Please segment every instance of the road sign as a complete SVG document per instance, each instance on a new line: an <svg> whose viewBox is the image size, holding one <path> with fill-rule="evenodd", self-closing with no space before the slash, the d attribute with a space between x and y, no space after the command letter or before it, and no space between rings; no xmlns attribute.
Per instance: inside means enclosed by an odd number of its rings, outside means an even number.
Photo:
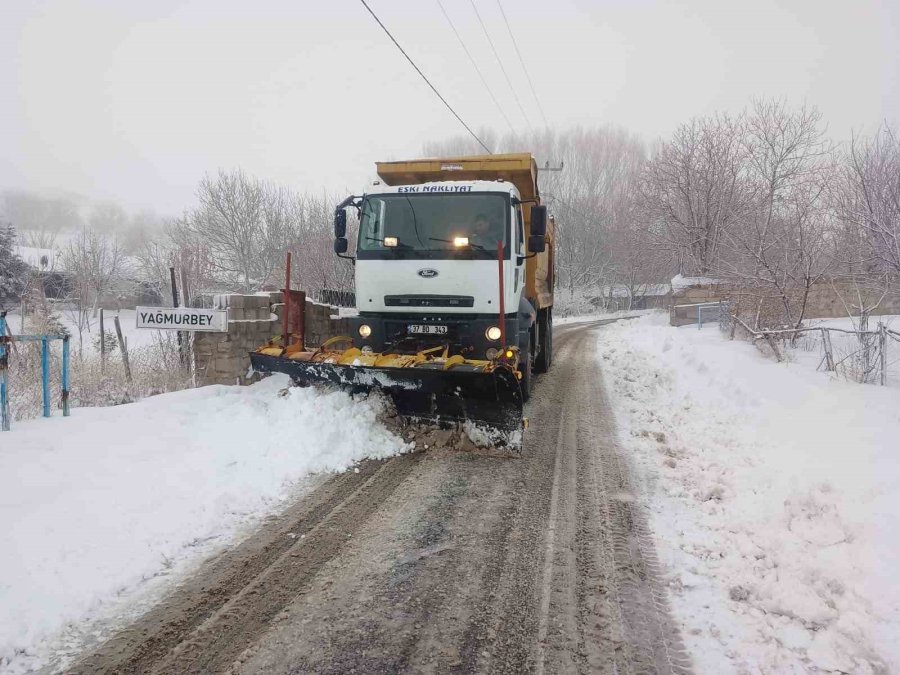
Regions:
<svg viewBox="0 0 900 675"><path fill-rule="evenodd" d="M136 327L140 329L191 331L223 332L227 331L227 312L223 310L184 308L136 307Z"/></svg>

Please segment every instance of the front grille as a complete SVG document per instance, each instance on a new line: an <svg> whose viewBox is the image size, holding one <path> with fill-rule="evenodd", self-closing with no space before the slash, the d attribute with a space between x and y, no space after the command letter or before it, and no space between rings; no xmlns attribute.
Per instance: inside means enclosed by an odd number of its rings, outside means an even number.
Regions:
<svg viewBox="0 0 900 675"><path fill-rule="evenodd" d="M388 307L474 307L474 296L438 295L389 295L384 297L384 304Z"/></svg>

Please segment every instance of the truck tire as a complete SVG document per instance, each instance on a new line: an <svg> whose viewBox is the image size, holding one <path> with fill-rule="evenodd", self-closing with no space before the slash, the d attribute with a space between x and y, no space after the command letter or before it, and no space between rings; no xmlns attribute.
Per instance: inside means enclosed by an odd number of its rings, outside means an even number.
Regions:
<svg viewBox="0 0 900 675"><path fill-rule="evenodd" d="M532 386L532 358L531 349L532 341L530 333L523 352L524 358L521 367L521 378L519 382L522 394L523 402L527 402L530 398Z"/></svg>
<svg viewBox="0 0 900 675"><path fill-rule="evenodd" d="M534 363L534 372L538 374L548 372L552 358L552 328L550 310L540 311L538 324L540 351L536 357Z"/></svg>

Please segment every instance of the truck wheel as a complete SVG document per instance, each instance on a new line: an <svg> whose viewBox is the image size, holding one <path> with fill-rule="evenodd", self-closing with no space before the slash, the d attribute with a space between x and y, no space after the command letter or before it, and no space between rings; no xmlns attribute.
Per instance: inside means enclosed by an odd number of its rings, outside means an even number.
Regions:
<svg viewBox="0 0 900 675"><path fill-rule="evenodd" d="M547 372L549 368L552 356L552 328L550 322L550 317L549 310L541 311L538 327L541 349L534 362L534 372L539 374Z"/></svg>
<svg viewBox="0 0 900 675"><path fill-rule="evenodd" d="M520 380L520 384L523 402L527 402L530 398L532 385L532 359L531 350L532 342L530 334L525 346L524 355L524 360L521 364L521 371L522 376Z"/></svg>

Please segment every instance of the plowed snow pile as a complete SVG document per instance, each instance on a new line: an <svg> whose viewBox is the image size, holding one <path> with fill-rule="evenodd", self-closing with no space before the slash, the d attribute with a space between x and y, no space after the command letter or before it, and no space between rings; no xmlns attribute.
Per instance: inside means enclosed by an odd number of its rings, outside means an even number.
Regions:
<svg viewBox="0 0 900 675"><path fill-rule="evenodd" d="M93 619L109 620L130 615L156 598L208 554L235 540L263 517L276 512L303 488L303 479L311 473L346 469L362 459L387 457L404 451L408 446L378 422L382 404L375 398L355 402L345 393L293 388L284 392L288 379L277 375L249 387L211 387L157 396L126 406L73 410L72 417L16 423L11 431L0 436L0 672L26 672L77 650L85 638L82 630Z"/></svg>
<svg viewBox="0 0 900 675"><path fill-rule="evenodd" d="M667 317L652 316L608 327L601 332L600 349L610 396L617 411L622 443L642 472L661 560L667 565L675 615L682 624L685 639L700 673L900 672L900 584L897 579L897 562L900 558L900 389L843 382L802 364L775 364L747 343L727 341L716 326L672 328L665 324Z"/></svg>

